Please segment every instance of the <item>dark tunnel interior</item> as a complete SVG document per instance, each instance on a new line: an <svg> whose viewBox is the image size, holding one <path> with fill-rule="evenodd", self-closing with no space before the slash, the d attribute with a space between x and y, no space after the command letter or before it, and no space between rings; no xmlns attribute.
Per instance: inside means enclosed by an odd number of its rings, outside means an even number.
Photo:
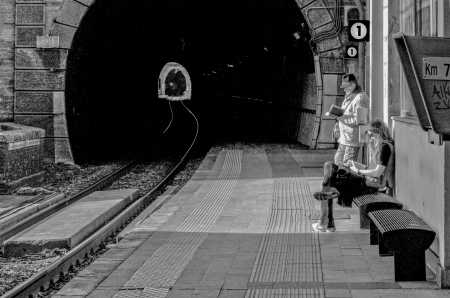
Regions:
<svg viewBox="0 0 450 298"><path fill-rule="evenodd" d="M313 58L309 43L308 29L295 1L261 0L231 0L224 2L205 0L142 0L126 1L96 0L85 16L76 34L69 54L66 77L66 106L68 127L74 156L76 162L92 159L120 157L123 152L131 153L152 145L169 120L170 114L167 101L157 98L157 79L164 64L171 61L181 63L188 71L192 81L192 100L186 103L199 117L202 140L216 140L222 138L243 139L285 137L278 124L282 122L289 107L282 104L288 96L299 96L302 88L297 79L305 74L314 72ZM178 103L174 103L175 121L181 122L184 116L180 115Z"/></svg>

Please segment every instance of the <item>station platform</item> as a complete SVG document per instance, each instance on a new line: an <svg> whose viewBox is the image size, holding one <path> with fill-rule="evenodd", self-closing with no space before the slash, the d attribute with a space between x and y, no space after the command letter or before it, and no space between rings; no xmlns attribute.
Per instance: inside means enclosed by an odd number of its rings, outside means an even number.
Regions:
<svg viewBox="0 0 450 298"><path fill-rule="evenodd" d="M333 151L313 151L282 148L274 150L253 149L224 150L209 153L190 181L176 194L168 195L160 207L151 206L124 232L121 240L64 286L54 297L158 297L392 297L450 297L450 291L438 289L431 276L427 282L394 282L394 257L378 257L378 246L370 246L368 230L359 230L359 215L357 209L336 207L336 232L318 233L312 231L311 224L318 219L320 202L313 200L312 193L320 189L323 162L332 159Z"/></svg>

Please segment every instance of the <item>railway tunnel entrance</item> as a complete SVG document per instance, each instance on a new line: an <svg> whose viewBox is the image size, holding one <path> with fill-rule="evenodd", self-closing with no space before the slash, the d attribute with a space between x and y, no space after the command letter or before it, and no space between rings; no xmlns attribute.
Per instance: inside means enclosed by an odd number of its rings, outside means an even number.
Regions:
<svg viewBox="0 0 450 298"><path fill-rule="evenodd" d="M97 0L90 5L80 23L72 41L67 61L66 80L66 110L67 126L75 162L99 158L116 158L120 152L128 152L148 143L164 128L170 116L167 103L157 98L157 81L160 70L169 61L178 62L186 67L192 79L193 95L190 105L200 118L202 136L209 138L231 137L239 139L258 138L275 138L302 142L301 135L313 135L315 116L319 115L313 107L318 100L316 95L318 66L311 47L309 25L296 1L254 0L231 0L225 4L214 1L161 0L139 2Z"/></svg>

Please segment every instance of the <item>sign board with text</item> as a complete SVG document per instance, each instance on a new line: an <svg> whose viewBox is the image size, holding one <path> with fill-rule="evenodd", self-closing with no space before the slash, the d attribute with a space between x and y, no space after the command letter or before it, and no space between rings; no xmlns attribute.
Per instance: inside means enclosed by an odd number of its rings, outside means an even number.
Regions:
<svg viewBox="0 0 450 298"><path fill-rule="evenodd" d="M426 130L432 130L439 134L450 136L450 38L406 36L402 34L396 34L394 38L404 72L422 128Z"/></svg>

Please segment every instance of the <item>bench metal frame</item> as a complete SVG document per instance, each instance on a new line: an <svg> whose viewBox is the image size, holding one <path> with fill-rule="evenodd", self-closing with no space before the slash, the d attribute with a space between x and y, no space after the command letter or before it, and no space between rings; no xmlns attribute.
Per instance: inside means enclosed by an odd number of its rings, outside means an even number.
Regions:
<svg viewBox="0 0 450 298"><path fill-rule="evenodd" d="M370 227L371 242L373 241L378 243L380 256L385 256L394 255L395 271L395 281L426 281L426 273L425 252L434 240L436 233L419 217L414 212L406 210L393 209L391 210L381 210L367 213L371 220Z"/></svg>

